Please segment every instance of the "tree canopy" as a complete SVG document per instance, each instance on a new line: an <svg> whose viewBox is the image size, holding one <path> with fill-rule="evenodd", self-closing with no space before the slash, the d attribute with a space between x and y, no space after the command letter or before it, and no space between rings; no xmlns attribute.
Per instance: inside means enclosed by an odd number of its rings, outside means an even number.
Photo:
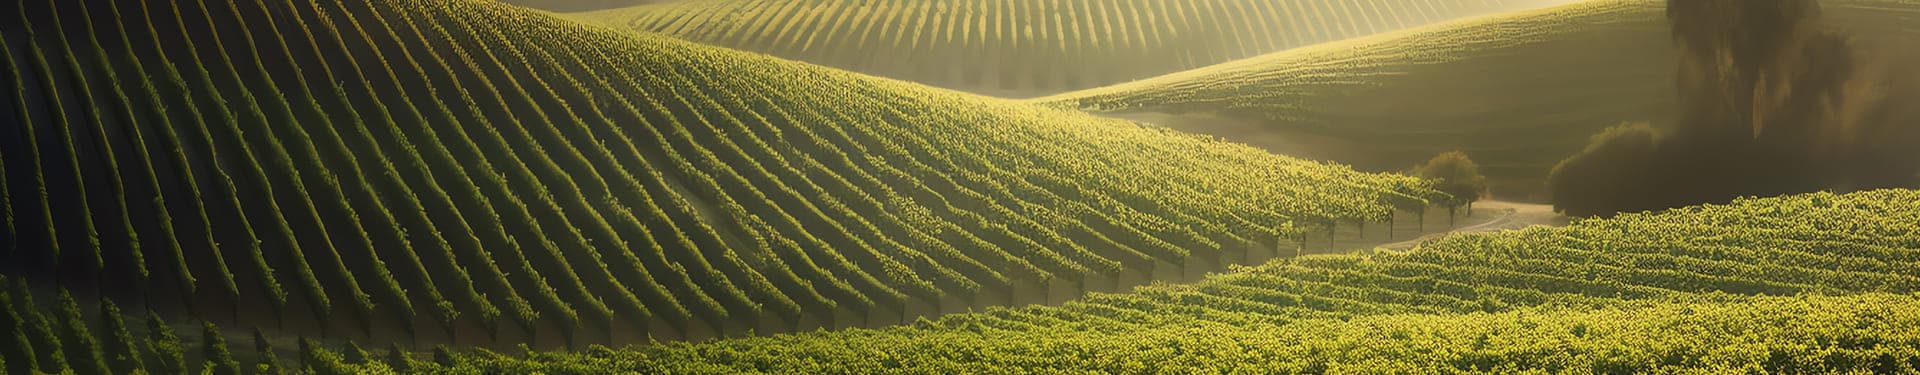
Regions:
<svg viewBox="0 0 1920 375"><path fill-rule="evenodd" d="M1438 184L1437 189L1452 196L1452 200L1445 203L1450 207L1467 205L1486 197L1488 189L1487 178L1481 174L1479 166L1466 153L1459 151L1452 151L1440 154L1413 169L1412 174L1418 177L1436 180Z"/></svg>

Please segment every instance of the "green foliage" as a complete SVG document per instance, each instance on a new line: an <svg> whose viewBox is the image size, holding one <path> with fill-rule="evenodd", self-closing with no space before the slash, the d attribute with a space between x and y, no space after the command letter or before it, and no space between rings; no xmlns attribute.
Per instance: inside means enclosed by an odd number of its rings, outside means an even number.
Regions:
<svg viewBox="0 0 1920 375"><path fill-rule="evenodd" d="M194 105L190 96L179 96L184 102L184 112L190 114L191 121L160 121L169 118L169 110L156 82L163 79L159 74L136 74L150 110L155 121L149 122L159 135L158 140L167 153L167 167L177 171L191 170L191 162L185 148L187 143L174 128L186 126L190 122L205 128L199 109ZM202 196L201 181L190 173L184 173L176 177L192 199L186 205L189 213L181 217L203 223L209 222L209 202L219 202L218 198L210 200ZM120 54L129 66L140 72L147 72L134 50L135 46L127 31L133 18L122 16L120 6L105 7L117 22L110 22L116 29L122 49ZM181 246L176 243L165 247L173 256L178 292L182 297L194 295L198 288L194 270L190 270ZM236 281L224 258L212 257L213 270L200 270L201 274L213 274L212 280L227 296L237 297L239 293ZM211 225L188 226L181 238L219 253L219 249ZM165 70L164 80L173 88L184 89L186 85L178 70L171 62L162 64ZM170 216L161 213L159 225L163 230L162 236L176 232ZM157 194L154 200L157 212L166 213L165 199ZM158 45L159 37L149 18L146 24L154 45ZM153 191L161 191L157 175L150 173ZM222 181L230 181L223 170L216 167L214 173ZM250 225L243 224L240 232L253 239ZM136 150L143 150L145 137L141 137L141 142L135 144ZM135 129L134 134L140 134L141 129Z"/></svg>
<svg viewBox="0 0 1920 375"><path fill-rule="evenodd" d="M36 232L41 235L41 251L45 257L36 259L23 252L13 253L11 259L32 260L40 266L52 267L57 265L57 260L62 251L58 231L53 223L54 208L49 200L49 186L44 172L42 153L39 146L38 126L21 126L20 142L24 144L25 154L29 157L25 161L32 175L32 198L26 200L34 205L28 219L38 223ZM0 56L6 57L7 71L6 78L10 85L9 90L18 93L27 93L26 76L17 60L16 47L8 43L7 38L0 38ZM32 114L38 111L29 107L26 95L12 95L13 101L7 104L11 106L15 115L14 121L20 124L34 123ZM18 2L16 9L24 13L24 2ZM11 239L9 243L25 239ZM26 25L23 19L20 25Z"/></svg>
<svg viewBox="0 0 1920 375"><path fill-rule="evenodd" d="M55 165L64 165L65 175L71 178L65 185L71 186L75 195L67 196L58 203L73 205L68 207L46 206L50 210L69 212L77 218L78 236L84 240L82 263L76 264L81 270L102 271L104 259L100 235L95 222L91 201L92 197L86 193L83 170L80 161L83 157L77 150L73 139L79 125L63 100L65 92L75 87L62 87L40 43L30 41L24 48L28 53L28 60L40 84L39 93L50 98L41 102L49 118L49 128L54 136L54 143L61 145L62 160L55 161ZM24 4L21 4L20 25L27 30L35 29ZM91 108L79 108L78 114L91 115ZM35 139L33 126L28 126L28 140ZM64 38L64 34L56 27L55 34ZM44 225L54 225L51 216ZM58 256L47 259L58 261ZM21 90L22 96L28 91Z"/></svg>
<svg viewBox="0 0 1920 375"><path fill-rule="evenodd" d="M173 329L155 312L149 311L146 321L148 336L146 342L146 348L154 360L153 366L149 371L156 375L183 375L189 372L188 363L185 358L186 349L175 334Z"/></svg>
<svg viewBox="0 0 1920 375"><path fill-rule="evenodd" d="M1648 171L1643 167L1653 162L1661 139L1659 131L1646 123L1635 123L1613 127L1593 136L1585 150L1561 162L1553 168L1548 179L1548 184L1556 210L1570 216L1609 216L1618 212L1628 212L1661 208L1664 204L1653 186L1640 177Z"/></svg>
<svg viewBox="0 0 1920 375"><path fill-rule="evenodd" d="M64 351L71 369L81 375L103 375L112 374L97 340L88 328L85 316L78 304L66 290L62 289L58 295L60 306L55 315L61 322L62 342L66 344Z"/></svg>
<svg viewBox="0 0 1920 375"><path fill-rule="evenodd" d="M20 262L19 253L19 248L22 241L17 229L11 190L7 175L4 171L8 171L5 150L14 146L8 145L0 145L0 259L7 259L14 262ZM0 56L10 58L10 54ZM0 45L0 48L9 48L4 45Z"/></svg>
<svg viewBox="0 0 1920 375"><path fill-rule="evenodd" d="M10 288L0 289L0 357L12 358L9 367L0 367L10 373L27 373L37 368L37 352L34 347L32 338L29 334L31 327L20 310L22 305L14 303L16 297L11 293ZM0 284L12 284L4 276L0 276Z"/></svg>
<svg viewBox="0 0 1920 375"><path fill-rule="evenodd" d="M566 373L576 371L633 371L645 373L1001 373L1011 369L1101 373L1176 372L1320 373L1358 371L1469 373L1531 370L1630 373L1742 369L1767 373L1791 372L1908 371L1920 353L1908 347L1920 329L1920 283L1908 274L1920 261L1902 254L1920 242L1910 222L1920 215L1920 190L1886 190L1843 195L1817 194L1737 201L1733 204L1578 221L1567 227L1447 236L1404 252L1306 256L1220 274L1194 284L1159 284L1123 294L1096 294L1063 305L991 309L882 330L859 329L607 350L537 353L510 359L483 352L462 354L456 365L435 370L453 372Z"/></svg>
<svg viewBox="0 0 1920 375"><path fill-rule="evenodd" d="M123 231L127 236L127 264L133 268L139 281L147 281L149 269L141 243L148 241L160 243L163 258L153 261L177 273L179 292L184 296L192 295L194 279L176 234L171 209L167 207L164 191L149 153L146 137L147 127L154 121L142 118L124 86L131 86L133 82L122 81L109 54L96 33L95 18L89 4L78 2L78 8L87 27L85 40L94 60L94 67L104 78L114 105L112 114L118 116L115 130L125 137L133 152L129 154L133 162L127 170L145 185L151 197L127 197L130 183L123 182L117 162L109 162L109 179L118 183L110 186L118 197ZM108 127L96 120L95 144L102 150L112 148ZM134 222L152 220L159 231L153 233L157 239L142 239L136 233ZM133 218L130 204L139 204L140 198L147 198L144 207L151 210L149 218ZM99 17L117 24L122 22L116 7L108 6L114 10ZM152 85L142 73L138 83L151 96ZM127 55L123 61L138 59ZM110 159L114 153L103 151ZM140 67L139 62L133 62L134 67ZM148 96L148 101L160 99ZM153 112L165 112L156 107Z"/></svg>
<svg viewBox="0 0 1920 375"><path fill-rule="evenodd" d="M1560 1L1533 9L1469 18L1394 33L1322 43L1154 77L1034 99L1040 104L1146 118L1160 125L1218 135L1292 156L1335 161L1368 169L1401 168L1423 162L1436 154L1456 150L1472 154L1500 194L1545 195L1536 184L1557 162L1581 149L1580 140L1623 120L1656 118L1674 112L1673 41L1665 35L1664 6L1657 1L1635 0ZM1873 17L1876 30L1903 31L1908 14ZM1892 2L1844 0L1863 14L1870 9L1905 8Z"/></svg>
<svg viewBox="0 0 1920 375"><path fill-rule="evenodd" d="M311 318L326 327L338 301L369 327L428 315L451 333L466 312L497 333L502 314L526 331L556 325L570 341L582 326L612 336L615 318L707 327L730 335L767 318L791 321L849 310L860 313L1009 288L1016 281L1068 280L1197 255L1294 233L1293 219L1384 221L1395 210L1441 196L1417 179L1273 155L1246 147L1077 113L946 92L648 35L608 31L488 2L223 1L46 3L30 0L34 17L63 21L5 30L16 67L10 77L26 129L67 129L25 143L63 147L23 164L55 166L54 185L87 184L94 204L61 199L58 207L20 206L20 228L48 228L46 239L82 238L85 227L54 229L52 211L100 222L108 244L137 239L156 252L136 257L120 246L97 246L115 268L152 267L184 302L231 301L232 306L187 306L196 313L253 306L237 285L256 284L279 320ZM75 259L35 236L34 260ZM311 311L283 311L295 297ZM204 249L203 263L181 249Z"/></svg>
<svg viewBox="0 0 1920 375"><path fill-rule="evenodd" d="M112 79L112 74L91 78L89 73L103 71L111 74L110 69L85 69L75 51L81 47L71 41L62 19L51 16L60 46L58 50L66 67L66 75L75 94L78 108L87 125L69 124L71 133L61 137L79 137L86 134L92 142L75 144L75 138L66 138L70 154L75 159L72 163L74 173L82 171L79 150L91 147L101 164L95 169L105 171L107 192L112 198L101 212L86 211L95 217L86 219L108 222L104 230L96 232L89 226L88 231L98 238L92 240L98 252L95 269L102 271L123 272L131 271L131 280L143 285L149 275L149 271L138 233L133 224L122 173L110 140L104 115L110 112L95 94L90 81L102 78ZM92 18L87 16L80 25L84 29L88 41L92 40ZM84 180L76 184L82 201L91 200L86 194ZM108 249L125 250L107 255ZM82 202L82 209L87 211L89 203ZM53 90L47 90L49 94L59 95ZM118 261L110 263L105 260L110 258ZM58 12L62 7L56 6L53 10ZM107 220L118 219L116 224ZM116 89L118 84L109 84Z"/></svg>
<svg viewBox="0 0 1920 375"><path fill-rule="evenodd" d="M437 345L433 351L434 364L444 367L455 367L459 365L459 360L456 355L452 353L451 349L444 345Z"/></svg>
<svg viewBox="0 0 1920 375"><path fill-rule="evenodd" d="M99 302L101 328L106 332L103 355L108 364L112 374L128 374L138 371L146 371L140 341L133 336L126 324L123 313L114 302L103 297Z"/></svg>
<svg viewBox="0 0 1920 375"><path fill-rule="evenodd" d="M341 355L328 350L312 340L303 338L299 342L299 350L303 367L318 375L351 375L357 373L347 365L352 362L343 359ZM358 351L357 346L350 348Z"/></svg>
<svg viewBox="0 0 1920 375"><path fill-rule="evenodd" d="M1556 3L1551 1L1513 0L1453 2L1346 2L1319 0L1262 1L1254 0L1127 0L1092 2L1053 0L947 0L901 1L834 0L786 3L745 0L714 0L691 2L670 2L576 14L573 18L636 31L662 33L706 44L747 50L859 72L947 87L1023 96L1108 85L1310 45L1478 15Z"/></svg>
<svg viewBox="0 0 1920 375"><path fill-rule="evenodd" d="M54 323L48 320L35 304L30 286L24 279L14 278L10 287L13 300L10 306L24 325L21 329L36 351L34 363L38 364L40 371L48 373L60 373L68 370L67 356L63 352L63 347L60 332L54 328Z"/></svg>
<svg viewBox="0 0 1920 375"><path fill-rule="evenodd" d="M347 364L365 364L370 362L370 357L368 353L359 346L356 342L348 341L343 349L339 352L340 360Z"/></svg>
<svg viewBox="0 0 1920 375"><path fill-rule="evenodd" d="M545 353L524 359L509 358L468 364L444 372L560 373L618 371L650 373L1017 373L1029 369L1097 373L1336 373L1359 372L1422 373L1500 373L1567 372L1630 373L1703 372L1822 373L1914 371L1920 354L1908 344L1920 323L1908 310L1920 305L1913 296L1878 294L1848 297L1765 297L1739 301L1657 302L1610 308L1529 308L1492 314L1390 315L1358 317L1350 320L1318 319L1248 326L1174 325L1152 327L1118 337L1097 332L1064 330L1035 334L986 335L967 332L928 332L912 335L868 335L775 342L748 340L708 345L707 353L725 353L726 359L704 356L689 348L603 353ZM1575 335L1579 327L1604 334Z"/></svg>
<svg viewBox="0 0 1920 375"><path fill-rule="evenodd" d="M249 373L257 375L282 375L284 373L278 360L276 351L263 333L256 327L252 332L255 353L258 357L257 362Z"/></svg>
<svg viewBox="0 0 1920 375"><path fill-rule="evenodd" d="M203 373L210 373L216 375L238 375L242 374L240 365L235 359L227 346L223 333L220 328L211 322L203 322L201 356L205 361L203 368Z"/></svg>
<svg viewBox="0 0 1920 375"><path fill-rule="evenodd" d="M416 368L415 363L409 356L408 352L402 348L396 343L389 348L385 361L386 365L392 369L400 373L412 373Z"/></svg>
<svg viewBox="0 0 1920 375"><path fill-rule="evenodd" d="M1600 135L1588 149L1555 169L1554 203L1572 215L1604 215L1728 201L1743 196L1769 196L1828 190L1846 191L1920 186L1920 157L1908 151L1920 146L1920 110L1900 99L1920 95L1920 83L1904 73L1893 73L1855 50L1855 38L1876 34L1867 20L1829 15L1822 1L1800 0L1762 3L1705 0L1666 2L1670 33L1679 55L1675 60L1679 112L1664 123L1660 137ZM1858 9L1875 14L1898 14L1903 7ZM1847 23L1847 28L1823 27L1830 23Z"/></svg>
<svg viewBox="0 0 1920 375"><path fill-rule="evenodd" d="M257 52L253 49L229 49L227 40L236 38L235 43L254 44L250 30L244 28L245 21L236 17L224 18L243 26L237 38L231 35L224 37L217 31L209 34L213 67L222 68L206 75L233 82L254 82L235 91L241 104L230 108L238 114L224 122L225 127L215 133L225 136L226 145L243 153L249 185L261 196L276 197L276 191L290 192L285 199L272 199L260 204L245 206L257 210L262 217L277 219L269 221L274 232L267 238L274 243L275 251L284 252L288 269L300 284L299 292L305 299L313 317L324 325L331 317L332 302L306 254L313 252L312 258L322 262L320 268L340 263L328 226L308 189L294 160L296 151L289 151L276 134L275 129L290 122L284 97L275 82L263 76L266 70L257 57L251 60L254 64L240 65L232 55L237 51ZM331 267L338 287L351 297L352 306L362 313L372 309L369 298L360 288L356 279L340 267ZM208 3L215 0L195 0L193 5L183 1L173 3L176 21L184 23L191 22L180 14L181 7L196 6L201 19L195 21L211 23L221 20ZM306 234L316 241L303 244L294 225L310 229ZM263 255L257 255L253 261L262 272L270 270ZM284 296L275 296L275 310L284 308ZM357 221L357 217L349 214L334 216L337 220ZM244 130L241 124L269 124ZM356 226L352 231L364 240L364 233ZM261 273L262 279L272 279L271 273ZM311 251L305 247L320 245ZM289 141L299 138L289 135ZM329 203L340 203L338 198ZM340 238L343 243L351 238Z"/></svg>
<svg viewBox="0 0 1920 375"><path fill-rule="evenodd" d="M1481 174L1479 166L1463 152L1453 151L1437 155L1428 161L1413 168L1411 175L1438 181L1435 189L1452 196L1446 203L1449 208L1470 204L1485 197L1488 189L1487 178Z"/></svg>

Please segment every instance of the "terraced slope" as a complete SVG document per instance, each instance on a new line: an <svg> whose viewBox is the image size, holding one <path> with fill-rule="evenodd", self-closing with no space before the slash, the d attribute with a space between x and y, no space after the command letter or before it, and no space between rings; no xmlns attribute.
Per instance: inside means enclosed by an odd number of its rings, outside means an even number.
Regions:
<svg viewBox="0 0 1920 375"><path fill-rule="evenodd" d="M1312 44L1351 38L1458 18L1563 3L1567 0L1378 0L1356 1L1300 0L1042 0L819 0L797 1L755 0L689 0L675 3L575 14L573 18L642 31L659 32L698 42L758 52L864 73L995 95L1025 97L1114 84Z"/></svg>
<svg viewBox="0 0 1920 375"><path fill-rule="evenodd" d="M1240 145L1063 111L933 89L647 35L588 28L538 12L484 1L198 0L167 2L31 0L4 9L4 113L12 124L0 139L9 199L4 273L139 296L164 306L312 335L358 335L390 340L571 343L582 326L596 343L813 327L854 316L918 316L939 308L962 309L1023 284L1082 280L1272 246L1324 223L1389 221L1396 209L1418 209L1437 196L1424 181L1277 156Z"/></svg>
<svg viewBox="0 0 1920 375"><path fill-rule="evenodd" d="M851 330L583 352L540 354L527 358L469 355L459 369L516 372L610 369L658 373L992 373L1021 371L1122 373L1145 372L1460 372L1532 370L1627 373L1685 370L1696 372L1899 372L1920 370L1919 301L1920 208L1911 204L1920 191L1888 190L1839 195L1819 193L1580 221L1568 227L1448 236L1406 252L1315 256L1275 261L1188 285L1154 285L1055 306L990 309L881 330Z"/></svg>
<svg viewBox="0 0 1920 375"><path fill-rule="evenodd" d="M1351 164L1364 170L1400 170L1446 150L1466 150L1490 176L1512 185L1542 180L1556 162L1582 149L1591 135L1608 126L1637 121L1666 121L1673 118L1675 57L1661 0L1599 0L1449 23L1280 52L1139 81L1035 99L1040 102L1156 122L1184 131L1219 135L1286 154ZM1920 2L1909 0L1841 0L1821 2L1829 25L1851 31L1864 48L1905 48L1920 40L1912 19L1920 13Z"/></svg>

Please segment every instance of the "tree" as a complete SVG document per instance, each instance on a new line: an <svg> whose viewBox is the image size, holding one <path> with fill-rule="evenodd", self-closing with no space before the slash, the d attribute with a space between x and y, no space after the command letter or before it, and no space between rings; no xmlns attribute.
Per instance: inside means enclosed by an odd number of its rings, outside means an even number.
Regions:
<svg viewBox="0 0 1920 375"><path fill-rule="evenodd" d="M1426 162L1415 167L1412 172L1414 176L1437 181L1437 189L1452 196L1451 200L1444 202L1448 208L1450 217L1456 213L1459 207L1465 206L1471 215L1471 205L1487 195L1488 185L1486 177L1482 175L1477 164L1462 151L1452 151L1437 155Z"/></svg>
<svg viewBox="0 0 1920 375"><path fill-rule="evenodd" d="M102 298L100 303L101 309L100 317L102 326L108 336L104 343L105 347L105 358L108 362L109 368L116 374L133 374L136 370L145 371L145 366L141 357L141 351L137 348L136 343L124 320L123 313L111 300Z"/></svg>
<svg viewBox="0 0 1920 375"><path fill-rule="evenodd" d="M185 350L172 328L161 319L158 314L150 311L147 318L148 338L148 350L154 358L154 366L149 372L158 375L184 375L188 373L187 363L184 357Z"/></svg>
<svg viewBox="0 0 1920 375"><path fill-rule="evenodd" d="M211 322L203 322L202 350L207 366L204 371L217 375L241 375L240 366L228 348L219 328Z"/></svg>
<svg viewBox="0 0 1920 375"><path fill-rule="evenodd" d="M1616 212L1658 208L1653 189L1642 176L1655 156L1662 136L1646 122L1616 126L1592 137L1588 146L1581 152L1557 164L1549 174L1548 185L1556 211L1572 216L1586 216L1607 215Z"/></svg>
<svg viewBox="0 0 1920 375"><path fill-rule="evenodd" d="M1667 15L1678 57L1676 69L1677 109L1673 119L1660 119L1657 134L1650 126L1636 125L1612 129L1596 137L1586 151L1562 162L1548 179L1556 209L1571 216L1599 216L1728 201L1744 196L1770 196L1826 190L1851 191L1920 185L1920 155L1912 152L1920 143L1920 106L1909 105L1920 93L1920 75L1914 74L1915 60L1886 48L1856 48L1860 41L1822 19L1817 0L1667 0Z"/></svg>

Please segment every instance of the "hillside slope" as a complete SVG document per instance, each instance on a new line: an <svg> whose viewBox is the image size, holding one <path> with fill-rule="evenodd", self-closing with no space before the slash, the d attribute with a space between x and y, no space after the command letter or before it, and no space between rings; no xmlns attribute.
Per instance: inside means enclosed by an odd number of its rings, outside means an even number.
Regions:
<svg viewBox="0 0 1920 375"><path fill-rule="evenodd" d="M5 115L12 125L0 141L8 235L1 272L139 298L164 308L323 335L554 345L573 342L583 326L591 343L729 335L877 321L1006 302L1016 286L1101 279L1169 264L1212 264L1231 254L1273 247L1321 223L1390 220L1396 209L1418 209L1438 195L1419 180L1288 158L1234 144L1065 111L938 90L647 35L588 28L535 11L484 1L203 0L156 2L33 0L4 9Z"/></svg>
<svg viewBox="0 0 1920 375"><path fill-rule="evenodd" d="M1568 0L1385 0L1354 1L1298 0L1045 0L884 0L775 1L771 0L692 0L675 3L577 14L573 18L642 31L659 32L698 42L758 52L860 72L999 96L1025 97L1114 84L1302 46L1361 36L1459 18L1562 3Z"/></svg>
<svg viewBox="0 0 1920 375"><path fill-rule="evenodd" d="M580 12L622 8L650 4L667 3L679 0L494 0L504 3L555 12Z"/></svg>
<svg viewBox="0 0 1920 375"><path fill-rule="evenodd" d="M1668 121L1675 115L1674 54L1662 1L1651 0L1600 0L1450 23L1291 50L1123 84L1051 96L1035 101L1159 123L1179 130L1218 135L1285 154L1348 163L1364 170L1400 170L1441 152L1458 149L1469 152L1491 176L1510 185L1542 180L1556 162L1582 149L1591 135L1606 127L1636 121ZM1920 2L1905 0L1823 0L1828 25L1853 32L1863 45L1911 46L1920 36L1911 19L1920 13ZM1520 193L1538 189L1517 185Z"/></svg>
<svg viewBox="0 0 1920 375"><path fill-rule="evenodd" d="M1842 194L1818 193L1579 221L1568 227L1448 236L1405 252L1301 257L1241 269L1189 285L1156 285L1057 306L993 309L885 329L810 333L602 351L540 353L526 358L468 355L455 371L564 372L568 369L607 369L662 373L1140 373L1326 373L1369 372L1452 373L1549 371L1612 373L1682 372L1910 372L1920 368L1920 323L1916 251L1920 251L1920 210L1909 203L1920 195L1908 189Z"/></svg>

